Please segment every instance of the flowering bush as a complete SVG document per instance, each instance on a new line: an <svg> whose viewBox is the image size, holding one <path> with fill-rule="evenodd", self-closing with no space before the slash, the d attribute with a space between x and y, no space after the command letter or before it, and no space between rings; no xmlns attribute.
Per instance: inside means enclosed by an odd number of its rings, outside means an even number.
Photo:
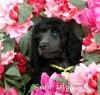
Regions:
<svg viewBox="0 0 100 95"><path fill-rule="evenodd" d="M89 26L91 31L91 32L95 32L95 33L100 31L100 19L99 21L100 16L99 18L100 13L99 12L100 4L98 0L87 0L88 8L86 8L82 11L84 12L78 16L76 20L77 20L78 23L80 23L85 26Z"/></svg>
<svg viewBox="0 0 100 95"><path fill-rule="evenodd" d="M3 95L18 95L18 93L14 87L11 87L10 90L9 88L7 92L4 88L0 87L0 94Z"/></svg>
<svg viewBox="0 0 100 95"><path fill-rule="evenodd" d="M41 77L41 87L40 88L36 88L36 89L32 91L31 95L60 95L58 94L66 95L70 95L69 91L68 90L67 85L64 84L57 81L56 79L59 78L64 78L59 74L55 73L51 75L51 77L48 76L47 73L43 73Z"/></svg>
<svg viewBox="0 0 100 95"><path fill-rule="evenodd" d="M30 95L70 95L70 93L73 95L100 95L100 41L100 11L99 13L100 7L100 0L0 0L0 95L25 95L26 85L29 81L31 79L30 75L33 70L29 64L31 51L31 44L32 24L34 27L34 24L45 17L57 17L62 19L66 22L70 22L73 18L75 22L76 23L72 23L73 29L75 33L79 39L83 40L82 51L82 57L84 57L80 60L82 61L79 66L74 66L66 68L63 70L65 71L60 74L55 73L50 76L49 77L45 71L41 76L41 85L40 87L34 84L30 87ZM70 68L74 67L73 70ZM83 33L83 38L82 36Z"/></svg>
<svg viewBox="0 0 100 95"><path fill-rule="evenodd" d="M48 16L46 17L51 17L55 16L60 18L64 20L64 21L68 21L73 18L81 12L81 10L77 7L73 6L68 0L46 0L46 3L44 9L45 7L45 12L44 13Z"/></svg>
<svg viewBox="0 0 100 95"><path fill-rule="evenodd" d="M1 1L0 4L0 10L1 8L0 12L1 12L0 18L1 22L0 25L0 29L2 29L6 32L7 36L9 33L10 37L10 38L14 38L21 37L25 32L26 34L28 29L32 24L31 20L30 22L30 17L26 19L24 23L22 24L21 25L18 18L19 14L19 9L18 9L20 5L23 1L24 0L13 0L11 1L7 0L5 1Z"/></svg>
<svg viewBox="0 0 100 95"><path fill-rule="evenodd" d="M88 34L86 38L83 38L83 42L82 49L87 52L93 52L99 49L99 46L97 42L96 43L94 36L96 35L93 33L89 33L91 34Z"/></svg>
<svg viewBox="0 0 100 95"><path fill-rule="evenodd" d="M76 66L75 71L74 69L74 73L71 73L68 80L69 80L70 90L73 95L83 95L81 94L86 95L98 95L98 79L100 72L100 65L95 64L97 63L93 63L91 64L87 67L86 65L82 64L79 65L81 66ZM74 79L73 77L74 75Z"/></svg>

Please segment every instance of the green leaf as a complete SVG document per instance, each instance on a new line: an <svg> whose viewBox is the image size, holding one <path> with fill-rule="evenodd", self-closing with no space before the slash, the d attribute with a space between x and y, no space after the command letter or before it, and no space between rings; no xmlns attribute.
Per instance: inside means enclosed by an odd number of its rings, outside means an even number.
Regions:
<svg viewBox="0 0 100 95"><path fill-rule="evenodd" d="M78 7L82 9L85 9L83 8L87 7L87 3L85 1L81 0L69 0L69 2Z"/></svg>
<svg viewBox="0 0 100 95"><path fill-rule="evenodd" d="M34 22L36 24L42 20L43 19L39 17L35 17L31 19L33 23Z"/></svg>
<svg viewBox="0 0 100 95"><path fill-rule="evenodd" d="M30 30L27 34L26 36L26 34L20 39L19 43L20 49L24 57L25 55L28 56L30 57L27 59L31 60L29 58L30 58L31 48L30 50L31 46L31 41L32 29L30 29ZM25 54L28 53L30 54L27 55ZM27 52L27 51L28 51L29 52Z"/></svg>
<svg viewBox="0 0 100 95"><path fill-rule="evenodd" d="M32 78L27 75L26 75L22 78L24 79L20 82L22 86L23 84L25 86L30 80Z"/></svg>
<svg viewBox="0 0 100 95"><path fill-rule="evenodd" d="M5 88L7 92L8 90L10 87L10 86L6 81L5 79Z"/></svg>
<svg viewBox="0 0 100 95"><path fill-rule="evenodd" d="M7 75L16 76L20 76L20 74L18 70L15 66L13 66L9 68L5 73Z"/></svg>
<svg viewBox="0 0 100 95"><path fill-rule="evenodd" d="M4 79L11 84L15 85L17 88L21 88L21 87L20 83L15 80L6 78Z"/></svg>
<svg viewBox="0 0 100 95"><path fill-rule="evenodd" d="M33 9L30 5L25 2L24 2L20 5L19 10L19 20L20 24L23 24L28 17L30 16L33 11Z"/></svg>
<svg viewBox="0 0 100 95"><path fill-rule="evenodd" d="M95 52L89 53L88 53L84 51L82 55L83 55L83 58L87 59L87 60L92 62L96 62L100 61L99 55Z"/></svg>
<svg viewBox="0 0 100 95"><path fill-rule="evenodd" d="M29 91L30 92L38 87L34 84L32 84Z"/></svg>
<svg viewBox="0 0 100 95"><path fill-rule="evenodd" d="M28 55L26 56L25 57L29 62L30 60L30 55Z"/></svg>
<svg viewBox="0 0 100 95"><path fill-rule="evenodd" d="M5 34L1 32L0 33L0 40L2 40L4 38Z"/></svg>
<svg viewBox="0 0 100 95"><path fill-rule="evenodd" d="M98 44L99 46L100 44L100 35L99 34L95 34L95 39Z"/></svg>
<svg viewBox="0 0 100 95"><path fill-rule="evenodd" d="M32 35L33 29L31 28L28 33L29 43L28 51L28 55L26 57L28 61L30 61L32 50Z"/></svg>
<svg viewBox="0 0 100 95"><path fill-rule="evenodd" d="M9 69L7 68L11 68L12 66L16 67L18 63L19 62L13 62L12 64L7 65L6 64L5 71Z"/></svg>
<svg viewBox="0 0 100 95"><path fill-rule="evenodd" d="M98 92L100 95L100 73L98 76Z"/></svg>
<svg viewBox="0 0 100 95"><path fill-rule="evenodd" d="M82 62L83 64L88 65L92 63L94 61L89 61L91 60Z"/></svg>
<svg viewBox="0 0 100 95"><path fill-rule="evenodd" d="M3 42L3 46L4 46L3 52L8 52L13 50L15 45L15 39L12 39L8 37L6 37Z"/></svg>
<svg viewBox="0 0 100 95"><path fill-rule="evenodd" d="M18 91L19 94L17 95L23 95L25 94L21 94L23 93L19 90Z"/></svg>
<svg viewBox="0 0 100 95"><path fill-rule="evenodd" d="M3 87L4 85L2 81L0 79L0 87Z"/></svg>
<svg viewBox="0 0 100 95"><path fill-rule="evenodd" d="M22 52L23 56L25 55L28 49L28 40L29 42L27 35L26 35L20 39L19 44L21 52Z"/></svg>
<svg viewBox="0 0 100 95"><path fill-rule="evenodd" d="M59 82L68 86L68 84L67 80L66 80L62 78L55 78L54 80L58 81Z"/></svg>
<svg viewBox="0 0 100 95"><path fill-rule="evenodd" d="M74 27L74 32L79 39L82 40L82 36L83 32L82 34L82 29L81 25L77 24L74 24L75 29Z"/></svg>
<svg viewBox="0 0 100 95"><path fill-rule="evenodd" d="M39 13L41 15L39 16L45 17L46 17L46 16L43 11Z"/></svg>

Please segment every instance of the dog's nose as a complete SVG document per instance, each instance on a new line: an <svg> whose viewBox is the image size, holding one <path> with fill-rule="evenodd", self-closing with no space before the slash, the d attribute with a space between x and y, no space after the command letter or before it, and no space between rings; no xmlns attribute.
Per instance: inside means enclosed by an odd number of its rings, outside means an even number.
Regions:
<svg viewBox="0 0 100 95"><path fill-rule="evenodd" d="M47 43L40 43L39 48L42 49L46 49L48 45Z"/></svg>

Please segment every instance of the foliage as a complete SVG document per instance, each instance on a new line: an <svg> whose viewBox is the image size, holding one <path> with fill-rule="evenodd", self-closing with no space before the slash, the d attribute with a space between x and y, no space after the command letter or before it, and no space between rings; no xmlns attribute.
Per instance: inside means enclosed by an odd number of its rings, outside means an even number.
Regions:
<svg viewBox="0 0 100 95"><path fill-rule="evenodd" d="M56 66L53 66L59 68L64 71L60 75L64 77L60 77L54 78L54 82L55 81L62 83L69 86L73 86L69 84L72 83L71 75L76 73L74 72L77 71L77 68L81 68L81 66L88 68L90 71L90 68L91 64L95 62L95 63L99 65L94 65L97 66L95 67L100 69L100 64L99 66L100 58L100 23L99 19L100 17L100 13L98 13L98 10L100 10L100 1L94 0L42 0L10 0L0 0L0 52L0 89L5 92L0 92L0 93L4 93L6 95L11 95L9 94L12 89L11 87L15 88L14 92L16 92L16 89L19 94L20 95L24 95L26 88L25 89L26 84L30 81L31 77L30 78L32 71L29 62L30 62L31 48L31 35L35 24L45 17L51 17L55 16L58 17L62 19L72 27L74 32L80 40L83 40L82 51L82 57L81 62L83 65L78 64L77 66L70 66L74 68L73 69L69 67L68 68L64 68ZM93 88L95 91L94 95L99 95L100 91L100 70L98 70L93 76L91 73L91 81L92 81L97 83L96 87ZM34 92L37 87L33 82L33 84L30 88L30 92ZM87 32L84 27L90 28ZM80 71L82 75L85 71L86 70L81 71L80 69ZM84 92L88 95L90 95L90 93L86 92ZM70 83L69 82L69 77L70 79ZM72 95L76 95L75 93ZM16 95L18 95L17 92Z"/></svg>

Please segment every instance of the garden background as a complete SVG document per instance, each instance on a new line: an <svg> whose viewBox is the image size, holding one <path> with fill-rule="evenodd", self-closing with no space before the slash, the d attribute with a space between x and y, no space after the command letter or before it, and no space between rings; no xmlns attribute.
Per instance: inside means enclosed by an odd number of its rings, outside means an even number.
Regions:
<svg viewBox="0 0 100 95"><path fill-rule="evenodd" d="M75 23L72 23L73 29L75 33L79 38L79 39L83 41L82 50L82 56L81 63L80 63L76 66L72 66L67 68L60 74L55 73L49 77L46 73L46 72L41 75L41 86L46 86L46 84L51 82L51 80L55 78L53 81L54 88L49 89L40 89L40 87L37 88L35 84L33 83L29 91L31 94L29 95L70 95L70 93L73 95L100 95L100 63L99 65L100 59L100 0L0 0L0 95L24 95L26 89L25 86L29 81L31 79L30 74L31 76L32 69L29 64L30 60L31 50L31 34L35 24L39 21L45 17L57 17L64 20L66 23L71 21L71 19L74 19ZM55 86L57 83L60 87L63 83L65 88L61 89L57 89ZM69 87L69 90L66 90L65 86Z"/></svg>

